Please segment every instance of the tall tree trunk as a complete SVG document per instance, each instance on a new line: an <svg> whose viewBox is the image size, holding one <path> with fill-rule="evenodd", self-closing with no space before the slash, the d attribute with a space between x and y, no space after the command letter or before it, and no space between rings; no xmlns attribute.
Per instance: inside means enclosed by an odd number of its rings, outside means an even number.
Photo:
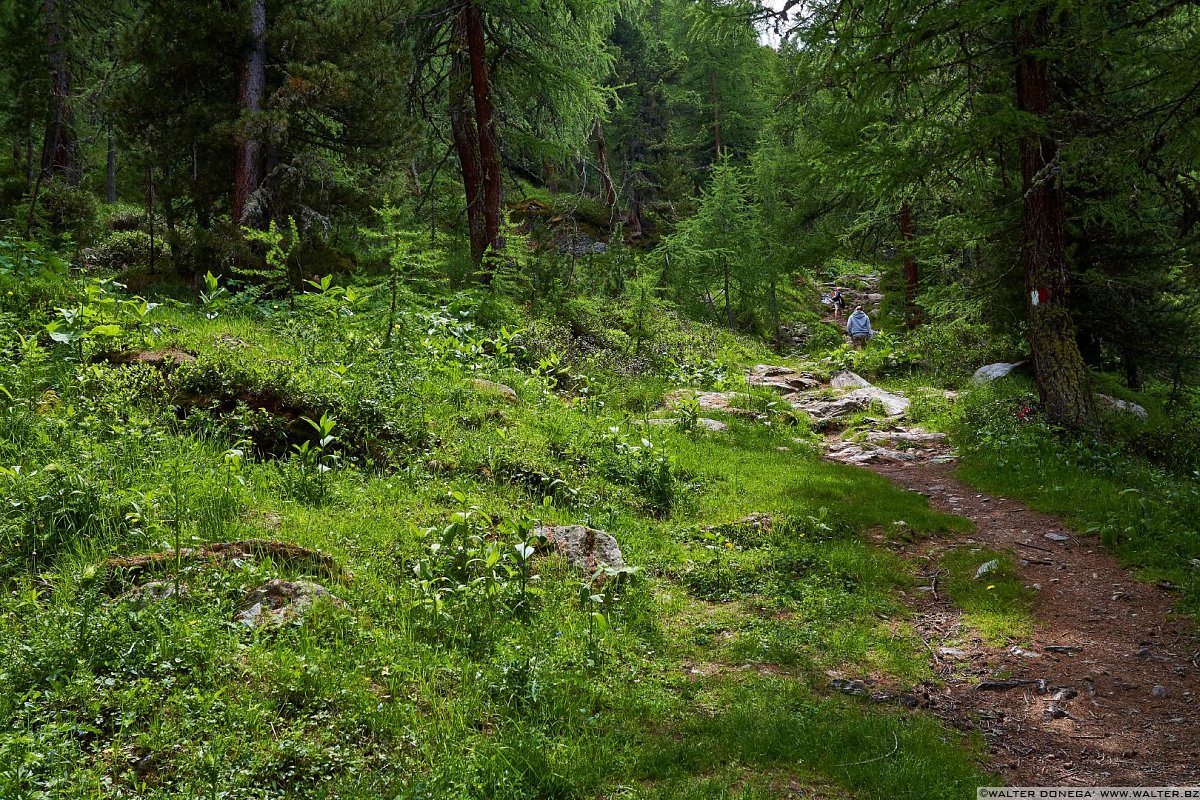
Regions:
<svg viewBox="0 0 1200 800"><path fill-rule="evenodd" d="M242 110L241 130L237 141L237 158L232 205L232 216L236 224L247 224L249 198L259 187L262 181L262 143L254 129L257 124L256 118L261 109L266 87L266 31L267 23L266 0L251 0L249 41L242 58L239 86L239 104Z"/></svg>
<svg viewBox="0 0 1200 800"><path fill-rule="evenodd" d="M107 133L107 157L106 180L106 199L107 203L112 204L116 203L117 199L116 172L117 168L117 161L116 140L111 125L109 125Z"/></svg>
<svg viewBox="0 0 1200 800"><path fill-rule="evenodd" d="M774 346L777 351L782 349L782 338L780 314L777 291L777 275L773 273L770 279L768 288L769 306L772 323Z"/></svg>
<svg viewBox="0 0 1200 800"><path fill-rule="evenodd" d="M903 264L902 268L904 281L905 315L908 327L915 327L919 321L919 313L916 303L916 298L919 287L919 269L911 251L912 245L916 238L913 225L911 204L906 200L901 206L899 218L899 225L903 251Z"/></svg>
<svg viewBox="0 0 1200 800"><path fill-rule="evenodd" d="M67 30L61 0L44 0L43 7L46 30L46 41L50 71L50 112L44 135L41 162L42 177L49 179L57 174L65 178L70 185L77 186L81 178L78 143L73 125L74 121L70 94L71 83L67 60Z"/></svg>
<svg viewBox="0 0 1200 800"><path fill-rule="evenodd" d="M723 261L723 289L724 309L728 325L731 330L734 326L734 317L731 304L731 273L728 261Z"/></svg>
<svg viewBox="0 0 1200 800"><path fill-rule="evenodd" d="M1066 253L1065 196L1058 172L1058 144L1052 136L1031 130L1022 135L1020 149L1023 186L1023 230L1022 253L1027 285L1028 334L1040 396L1049 420L1073 428L1094 427L1097 417L1086 368L1077 345L1068 308L1069 278ZM1016 94L1019 109L1048 123L1053 100L1053 85L1049 63L1043 54L1053 38L1050 11L1046 6L1016 17L1013 30L1016 65Z"/></svg>
<svg viewBox="0 0 1200 800"><path fill-rule="evenodd" d="M146 183L145 187L150 250L149 255L149 270L152 275L156 272L156 241L155 208L156 202L153 166L146 166Z"/></svg>
<svg viewBox="0 0 1200 800"><path fill-rule="evenodd" d="M720 107L716 84L716 77L715 73L710 73L710 90L713 115L713 123L716 163L721 162L723 154L723 148Z"/></svg>
<svg viewBox="0 0 1200 800"><path fill-rule="evenodd" d="M629 207L626 214L626 222L628 230L628 234L630 238L640 238L643 234L643 225L641 217L641 200L635 192L631 199Z"/></svg>
<svg viewBox="0 0 1200 800"><path fill-rule="evenodd" d="M543 158L543 169L545 184L548 192L556 195L559 191L556 166L552 160L548 158Z"/></svg>
<svg viewBox="0 0 1200 800"><path fill-rule="evenodd" d="M610 209L610 218L615 219L618 213L618 198L610 172L607 154L607 149L600 120L597 116L594 122L593 129L593 137L597 158L597 163L605 205Z"/></svg>
<svg viewBox="0 0 1200 800"><path fill-rule="evenodd" d="M464 10L466 33L480 157L482 172L484 201L483 208L485 229L488 247L494 251L501 251L505 246L500 232L501 224L503 195L499 146L491 99L491 89L482 9L473 3ZM480 276L486 285L491 282L491 271L486 268Z"/></svg>
<svg viewBox="0 0 1200 800"><path fill-rule="evenodd" d="M460 163L460 171L464 186L471 257L474 264L481 264L488 245L483 209L484 203L483 170L480 159L477 131L471 109L471 75L468 61L465 11L456 17L451 54L448 112L455 149Z"/></svg>
<svg viewBox="0 0 1200 800"><path fill-rule="evenodd" d="M27 187L32 187L35 182L36 174L35 176L34 145L34 131L32 122L27 130L25 163L26 173L26 181Z"/></svg>

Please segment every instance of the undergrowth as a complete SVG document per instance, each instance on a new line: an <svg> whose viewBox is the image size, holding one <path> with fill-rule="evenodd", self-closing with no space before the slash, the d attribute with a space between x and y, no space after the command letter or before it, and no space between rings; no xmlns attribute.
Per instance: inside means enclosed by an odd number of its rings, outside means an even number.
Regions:
<svg viewBox="0 0 1200 800"><path fill-rule="evenodd" d="M0 797L446 798L783 796L799 782L835 796L949 798L991 778L978 772L979 745L920 712L885 711L826 693L824 669L884 673L903 685L928 678L926 662L896 591L911 584L909 565L870 544L863 531L904 522L918 533L959 529L962 524L870 474L821 462L800 419L779 412L761 391L747 394L757 418L717 414L731 429L644 425L670 388L738 388L746 365L772 358L754 342L666 315L631 337L622 310L589 300L587 331L575 331L558 314L534 315L499 296L471 293L431 301L408 296L393 316L385 286L312 281L294 303L228 290L212 279L197 304L136 298L115 284L29 284L26 296L5 306L0 373L0 479L7 501L0 541ZM334 597L279 628L253 628L234 620L250 589L274 579L320 582ZM537 524L589 524L617 538L629 570L577 570L549 550ZM220 559L184 557L190 547L252 538L319 550L340 568L331 574L281 555ZM109 559L160 553L153 593L109 564ZM184 362L110 363L107 353L169 349L185 354ZM55 308L91 308L91 328L63 318Z"/></svg>

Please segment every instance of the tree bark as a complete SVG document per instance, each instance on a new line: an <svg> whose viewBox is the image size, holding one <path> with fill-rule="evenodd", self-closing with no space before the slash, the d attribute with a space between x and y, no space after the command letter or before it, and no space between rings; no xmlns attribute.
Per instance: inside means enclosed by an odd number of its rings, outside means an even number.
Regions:
<svg viewBox="0 0 1200 800"><path fill-rule="evenodd" d="M544 179L547 190L550 194L557 194L559 190L556 167L553 161L548 158L543 158L543 167Z"/></svg>
<svg viewBox="0 0 1200 800"><path fill-rule="evenodd" d="M67 30L61 0L44 0L43 7L46 30L46 41L50 74L50 112L45 131L41 160L42 178L49 179L57 175L65 178L69 185L77 186L81 179L78 142L74 128L74 120L71 99L71 82L67 60Z"/></svg>
<svg viewBox="0 0 1200 800"><path fill-rule="evenodd" d="M483 209L484 203L483 170L480 159L477 129L471 111L471 77L467 51L465 10L456 19L452 40L448 113L453 141L458 158L464 187L471 257L474 264L481 264L488 245Z"/></svg>
<svg viewBox="0 0 1200 800"><path fill-rule="evenodd" d="M710 73L710 86L711 100L713 112L713 122L716 163L721 163L723 152L723 146L721 124L721 118L719 100L716 85L716 77L715 73Z"/></svg>
<svg viewBox="0 0 1200 800"><path fill-rule="evenodd" d="M600 119L596 117L593 127L593 137L597 158L597 163L605 205L610 209L610 219L616 219L618 212L618 198L610 172L607 154L607 150Z"/></svg>
<svg viewBox="0 0 1200 800"><path fill-rule="evenodd" d="M491 99L491 90L482 9L473 3L463 10L470 65L471 83L474 102L484 199L483 208L484 222L488 248L498 252L505 247L500 231L501 226L503 195L499 147ZM490 283L492 271L485 269L481 276L485 284Z"/></svg>
<svg viewBox="0 0 1200 800"><path fill-rule="evenodd" d="M1097 414L1086 368L1078 348L1068 307L1069 281L1066 252L1065 195L1058 172L1058 144L1046 131L1050 121L1054 87L1045 51L1052 39L1053 29L1049 9L1045 6L1014 18L1013 35L1016 63L1016 90L1018 109L1039 118L1043 130L1029 130L1021 137L1020 150L1024 195L1022 254L1027 286L1028 334L1038 387L1045 413L1052 422L1072 428L1090 428L1096 425Z"/></svg>
<svg viewBox="0 0 1200 800"><path fill-rule="evenodd" d="M116 139L110 125L107 132L108 145L107 151L106 186L106 199L107 203L112 204L116 203L117 199L116 172L117 168L117 162Z"/></svg>
<svg viewBox="0 0 1200 800"><path fill-rule="evenodd" d="M919 288L919 269L911 251L912 245L916 238L913 225L911 204L907 200L901 206L899 218L899 225L903 251L903 267L905 310L906 321L909 327L915 327L919 321L919 311L916 304L916 298Z"/></svg>
<svg viewBox="0 0 1200 800"><path fill-rule="evenodd" d="M249 203L251 195L258 189L262 181L262 143L254 129L256 118L261 109L266 87L266 0L251 0L250 28L248 44L243 54L239 84L239 104L242 110L241 130L237 141L237 159L232 206L232 215L235 223L244 224L248 222Z"/></svg>

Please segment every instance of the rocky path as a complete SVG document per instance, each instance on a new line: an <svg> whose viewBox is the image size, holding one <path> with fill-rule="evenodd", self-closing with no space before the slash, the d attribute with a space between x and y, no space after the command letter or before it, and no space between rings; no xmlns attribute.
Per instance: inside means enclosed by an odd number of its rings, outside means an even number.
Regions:
<svg viewBox="0 0 1200 800"><path fill-rule="evenodd" d="M927 687L930 710L958 726L983 733L996 768L1013 785L1200 785L1200 644L1191 621L1172 617L1170 595L1160 587L1138 582L1095 539L1068 531L1057 518L1033 511L1016 501L979 494L953 477L950 465L919 462L866 465L904 488L926 495L935 509L969 518L976 526L974 534L954 541L941 540L907 547L931 583L914 601L916 628L928 645L941 686ZM1012 554L1023 580L1034 592L1032 640L1007 647L990 647L963 625L961 612L936 590L938 556L950 547L983 547Z"/></svg>
<svg viewBox="0 0 1200 800"><path fill-rule="evenodd" d="M922 687L923 704L954 726L979 731L987 742L993 767L1013 786L1200 785L1200 642L1193 622L1171 615L1172 596L1161 587L1136 581L1096 539L1068 530L1058 518L1036 512L1017 501L980 494L953 477L956 455L945 436L903 424L908 400L871 386L853 373L840 373L821 391L789 396L790 401L826 427L825 454L829 459L874 471L904 488L925 495L935 509L967 518L976 526L971 536L899 546L930 583L912 598L915 628L927 645L939 683ZM1034 626L1030 641L988 646L937 587L940 558L948 549L962 547L1010 553L1024 584L1032 591ZM858 396L887 414L867 419L868 427L849 434L839 431L838 419L862 403ZM758 367L750 379L782 390L796 378L777 368Z"/></svg>
<svg viewBox="0 0 1200 800"><path fill-rule="evenodd" d="M874 386L852 373L837 373L826 385L808 373L781 366L759 365L748 375L749 384L772 389L826 432L826 458L874 471L904 488L925 495L935 509L967 518L976 526L972 535L897 545L929 583L910 597L914 626L927 645L937 682L919 688L920 704L956 727L980 732L988 746L990 765L1014 786L1200 785L1200 643L1194 622L1171 615L1172 596L1161 587L1136 581L1094 538L1068 530L1058 518L1036 512L1017 501L980 494L953 477L956 455L945 436L905 424L908 399ZM938 589L941 556L953 548L987 549L1010 554L1021 579L1033 595L1033 628L1030 640L989 646ZM707 393L698 397L702 408L738 412L733 393ZM844 417L865 410L876 412L857 431L844 431Z"/></svg>

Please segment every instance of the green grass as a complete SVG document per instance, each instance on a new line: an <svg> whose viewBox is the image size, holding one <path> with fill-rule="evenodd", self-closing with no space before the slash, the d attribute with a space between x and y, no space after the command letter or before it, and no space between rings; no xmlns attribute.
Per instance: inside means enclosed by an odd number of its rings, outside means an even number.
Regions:
<svg viewBox="0 0 1200 800"><path fill-rule="evenodd" d="M1020 498L1039 511L1061 516L1078 531L1093 535L1148 581L1166 581L1177 589L1181 609L1194 615L1200 612L1200 572L1191 561L1200 558L1200 534L1194 522L1200 512L1200 484L1195 477L1175 472L1129 453L1133 446L1168 431L1170 423L1157 415L1145 423L1119 417L1107 419L1108 428L1097 441L1055 433L1036 422L1020 422L1014 414L1020 404L1033 404L1032 386L1022 380L1009 380L971 392L949 425L963 454L957 475L983 491Z"/></svg>
<svg viewBox="0 0 1200 800"><path fill-rule="evenodd" d="M904 522L917 535L959 532L964 524L869 473L821 462L802 427L732 419L729 433L687 432L634 425L672 386L667 370L632 380L605 366L618 352L572 360L566 381L589 393L557 392L538 371L546 341L531 335L528 354L500 358L492 331L481 322L470 336L492 342L473 351L466 336L431 348L416 307L390 350L380 346L384 308L375 305L348 319L321 315L312 297L301 297L299 323L270 304L225 312L213 321L187 306L163 309L158 342L195 351L199 361L165 376L151 369L77 362L69 349L44 348L0 359L0 383L14 393L0 428L0 460L10 509L0 529L0 797L276 797L411 798L776 797L809 785L832 797L954 797L980 782L980 745L927 716L828 696L826 668L907 685L929 677L927 660L896 591L912 584L911 565L873 544L872 532ZM449 584L440 615L416 575L461 576L430 544L451 524L479 559L493 540L508 554L525 519L591 524L613 533L640 574L599 587L555 558L536 560L535 593L519 604L518 581L508 572ZM178 598L142 605L120 596L130 586L101 566L110 557L246 538L270 538L322 550L347 571L344 581L321 576L302 563L262 560L169 563L160 577L187 590ZM272 578L319 580L342 601L278 631L252 631L231 621L247 590ZM292 450L304 437L255 405L269 395L337 418L334 442L311 464ZM674 359L767 361L755 344L695 327L670 342ZM513 386L519 403L463 384L482 376ZM184 408L200 390L229 403ZM738 524L749 514L770 514L769 529Z"/></svg>
<svg viewBox="0 0 1200 800"><path fill-rule="evenodd" d="M1032 630L1031 595L1019 578L1011 557L1007 554L980 548L970 548L963 546L944 551L937 565L947 573L943 583L946 592L952 602L964 611L964 622L979 632L986 643L998 647L1012 641L1027 642ZM976 574L981 567L995 560L997 565L977 579Z"/></svg>

